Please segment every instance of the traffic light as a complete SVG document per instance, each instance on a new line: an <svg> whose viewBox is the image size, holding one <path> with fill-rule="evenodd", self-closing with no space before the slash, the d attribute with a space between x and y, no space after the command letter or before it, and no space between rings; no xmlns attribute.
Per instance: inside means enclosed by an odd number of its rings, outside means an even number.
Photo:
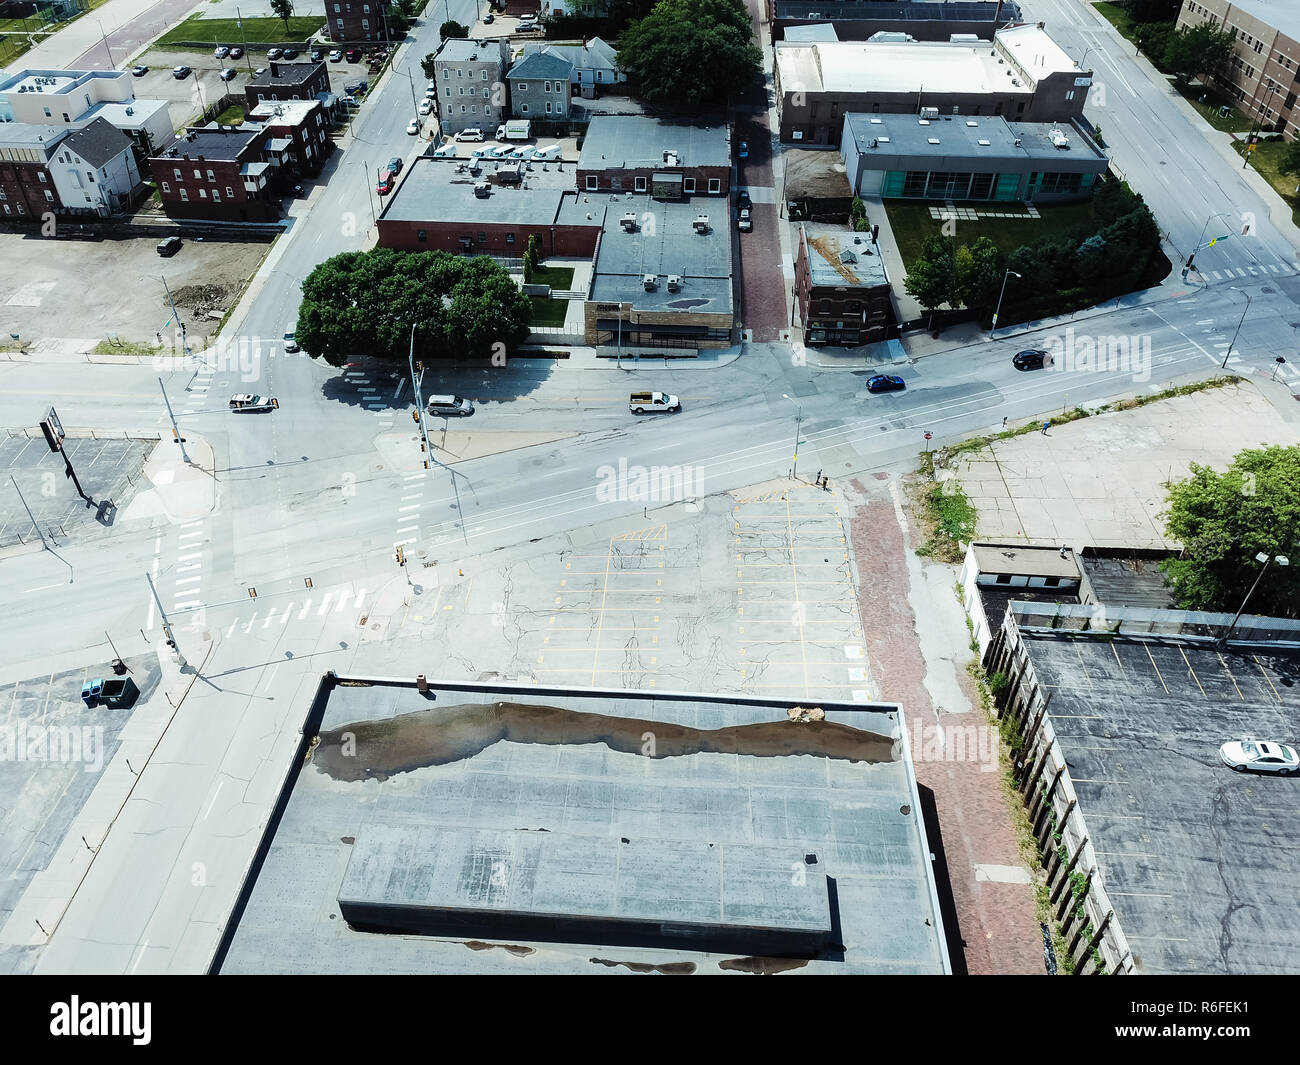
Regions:
<svg viewBox="0 0 1300 1065"><path fill-rule="evenodd" d="M419 414L418 410L413 410L412 413L413 420L417 425L419 422Z"/></svg>
<svg viewBox="0 0 1300 1065"><path fill-rule="evenodd" d="M1189 256L1185 265L1185 269L1191 269L1193 265L1194 261L1194 253L1189 255Z"/></svg>
<svg viewBox="0 0 1300 1065"><path fill-rule="evenodd" d="M398 546L396 550L396 559L400 567L401 566L405 566L405 560L404 549L402 546Z"/></svg>

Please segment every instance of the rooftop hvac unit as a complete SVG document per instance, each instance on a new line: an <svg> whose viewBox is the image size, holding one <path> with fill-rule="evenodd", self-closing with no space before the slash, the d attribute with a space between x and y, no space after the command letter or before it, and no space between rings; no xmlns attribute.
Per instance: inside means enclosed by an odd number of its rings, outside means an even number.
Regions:
<svg viewBox="0 0 1300 1065"><path fill-rule="evenodd" d="M709 219L707 215L698 215L694 220L693 225L694 229L697 234L706 234L709 229Z"/></svg>
<svg viewBox="0 0 1300 1065"><path fill-rule="evenodd" d="M635 213L624 213L620 219L620 225L625 232L634 232L636 229L636 217Z"/></svg>
<svg viewBox="0 0 1300 1065"><path fill-rule="evenodd" d="M667 279L667 285L668 291L673 292L680 291L681 285L681 277L678 275L669 275Z"/></svg>
<svg viewBox="0 0 1300 1065"><path fill-rule="evenodd" d="M852 264L857 262L857 257L851 250L845 249L841 254L840 258L842 263L848 263Z"/></svg>
<svg viewBox="0 0 1300 1065"><path fill-rule="evenodd" d="M491 195L491 185L487 182L477 182L474 187L474 195L479 198L485 198Z"/></svg>
<svg viewBox="0 0 1300 1065"><path fill-rule="evenodd" d="M1021 138L1016 138L1014 144L1014 146L1018 148L1022 146Z"/></svg>
<svg viewBox="0 0 1300 1065"><path fill-rule="evenodd" d="M1053 146L1059 150L1067 150L1070 148L1068 135L1060 129L1053 127L1048 134Z"/></svg>
<svg viewBox="0 0 1300 1065"><path fill-rule="evenodd" d="M648 292L655 290L657 283L657 275L651 274L644 275L642 280L644 290Z"/></svg>

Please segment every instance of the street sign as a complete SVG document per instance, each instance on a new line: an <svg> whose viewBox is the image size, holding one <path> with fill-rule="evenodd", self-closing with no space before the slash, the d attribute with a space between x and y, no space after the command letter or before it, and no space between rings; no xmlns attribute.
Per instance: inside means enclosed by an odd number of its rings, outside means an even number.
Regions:
<svg viewBox="0 0 1300 1065"><path fill-rule="evenodd" d="M1207 245L1209 247L1213 247L1217 242L1229 239L1232 234L1225 234L1212 238Z"/></svg>
<svg viewBox="0 0 1300 1065"><path fill-rule="evenodd" d="M924 435L924 440L928 441L932 439L932 435L928 430Z"/></svg>
<svg viewBox="0 0 1300 1065"><path fill-rule="evenodd" d="M48 408L46 420L50 425L58 439L62 441L66 435L64 430L54 408L52 406Z"/></svg>

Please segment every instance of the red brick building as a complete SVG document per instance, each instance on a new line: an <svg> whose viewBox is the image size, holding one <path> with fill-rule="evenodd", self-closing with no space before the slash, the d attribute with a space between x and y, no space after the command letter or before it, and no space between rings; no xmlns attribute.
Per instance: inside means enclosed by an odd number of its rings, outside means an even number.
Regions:
<svg viewBox="0 0 1300 1065"><path fill-rule="evenodd" d="M250 108L266 101L315 100L319 94L331 92L326 62L305 63L270 61L265 73L250 80L245 86L246 99Z"/></svg>
<svg viewBox="0 0 1300 1065"><path fill-rule="evenodd" d="M857 346L885 340L898 335L898 331L884 262L873 243L871 234L842 231L810 232L800 225L796 264L796 295L804 328L804 342L809 345Z"/></svg>
<svg viewBox="0 0 1300 1065"><path fill-rule="evenodd" d="M66 130L20 123L0 123L0 218L39 218L43 213L61 210L62 204L47 163L58 144L66 134Z"/></svg>
<svg viewBox="0 0 1300 1065"><path fill-rule="evenodd" d="M281 200L274 187L279 165L268 156L267 146L272 137L271 129L246 125L238 127L226 126L190 130L161 155L149 159L149 167L159 186L162 204L169 217L212 220L265 222L278 220L281 215Z"/></svg>
<svg viewBox="0 0 1300 1065"><path fill-rule="evenodd" d="M317 100L292 100L288 101L266 101L249 111L246 117L246 124L259 124L271 132L271 138L267 145L268 156L275 159L285 179L316 176L335 147L329 135L329 127L322 104Z"/></svg>
<svg viewBox="0 0 1300 1065"><path fill-rule="evenodd" d="M676 201L696 195L729 195L732 167L729 127L720 122L706 123L672 122L646 116L594 115L585 134L578 163L577 188L582 192L637 192L650 194L654 199Z"/></svg>
<svg viewBox="0 0 1300 1065"><path fill-rule="evenodd" d="M379 0L325 0L325 10L329 38L338 43L359 43L371 41L383 41L388 39L387 6Z"/></svg>

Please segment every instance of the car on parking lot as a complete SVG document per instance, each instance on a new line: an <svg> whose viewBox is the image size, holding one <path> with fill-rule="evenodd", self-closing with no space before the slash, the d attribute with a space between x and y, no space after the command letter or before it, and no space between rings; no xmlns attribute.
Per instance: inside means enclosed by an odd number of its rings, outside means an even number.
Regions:
<svg viewBox="0 0 1300 1065"><path fill-rule="evenodd" d="M484 141L484 135L482 130L476 127L471 127L457 133L454 139L459 142L473 141L478 142Z"/></svg>
<svg viewBox="0 0 1300 1065"><path fill-rule="evenodd" d="M183 242L181 238L176 236L172 236L160 241L156 247L158 255L164 257L170 257L174 255L181 249Z"/></svg>
<svg viewBox="0 0 1300 1065"><path fill-rule="evenodd" d="M392 191L394 184L394 176L392 172L388 170L382 170L378 176L376 187L376 192L381 196L386 195Z"/></svg>
<svg viewBox="0 0 1300 1065"><path fill-rule="evenodd" d="M473 415L475 408L470 400L454 395L435 395L428 398L427 405L427 410L429 414L444 416L454 415L459 416Z"/></svg>
<svg viewBox="0 0 1300 1065"><path fill-rule="evenodd" d="M144 65L137 65L131 68L132 75L136 77L141 77L148 73L150 68Z"/></svg>
<svg viewBox="0 0 1300 1065"><path fill-rule="evenodd" d="M904 390L906 386L903 378L893 375L875 375L869 379L866 386L868 391L873 394Z"/></svg>
<svg viewBox="0 0 1300 1065"><path fill-rule="evenodd" d="M404 165L403 161L400 157L394 156L389 159L386 165L385 169L395 176L399 174L402 170Z"/></svg>
<svg viewBox="0 0 1300 1065"><path fill-rule="evenodd" d="M413 119L407 124L406 131L407 135L417 135L420 131L421 125L418 119Z"/></svg>
<svg viewBox="0 0 1300 1065"><path fill-rule="evenodd" d="M1040 349L1027 349L1016 353L1013 357L1013 364L1017 370L1039 369L1052 363L1052 357L1047 351Z"/></svg>
<svg viewBox="0 0 1300 1065"><path fill-rule="evenodd" d="M740 232L749 232L753 229L751 208L747 207L740 207L737 212L737 227Z"/></svg>
<svg viewBox="0 0 1300 1065"><path fill-rule="evenodd" d="M266 73L267 69L266 67L258 67L254 72L254 77L260 77Z"/></svg>
<svg viewBox="0 0 1300 1065"><path fill-rule="evenodd" d="M281 58L287 60L296 59L300 52L294 48L283 48L281 54Z"/></svg>
<svg viewBox="0 0 1300 1065"><path fill-rule="evenodd" d="M1282 775L1290 775L1300 770L1300 757L1295 748L1281 743L1256 741L1252 739L1224 743L1220 748L1220 758L1232 769L1239 772L1251 771L1275 773Z"/></svg>
<svg viewBox="0 0 1300 1065"><path fill-rule="evenodd" d="M485 24L493 24L495 16L492 11L488 11L483 15L482 22Z"/></svg>
<svg viewBox="0 0 1300 1065"><path fill-rule="evenodd" d="M333 49L328 54L328 60L331 62L339 62L343 60L343 51L338 49Z"/></svg>
<svg viewBox="0 0 1300 1065"><path fill-rule="evenodd" d="M737 154L739 159L744 159L748 158L749 152L749 147L747 141L740 141Z"/></svg>
<svg viewBox="0 0 1300 1065"><path fill-rule="evenodd" d="M536 28L538 21L538 16L535 14L524 14L518 18L518 28L522 30Z"/></svg>
<svg viewBox="0 0 1300 1065"><path fill-rule="evenodd" d="M737 205L739 209L752 209L752 203L750 195L747 189L742 188L737 191Z"/></svg>
<svg viewBox="0 0 1300 1065"><path fill-rule="evenodd" d="M436 98L437 94L436 86L431 85L425 89L424 98L432 100Z"/></svg>
<svg viewBox="0 0 1300 1065"><path fill-rule="evenodd" d="M279 60L283 55L283 49L276 47L272 47L267 50L266 57L269 60Z"/></svg>
<svg viewBox="0 0 1300 1065"><path fill-rule="evenodd" d="M318 49L312 49L310 53L310 59L314 62L320 62L324 55L322 50Z"/></svg>
<svg viewBox="0 0 1300 1065"><path fill-rule="evenodd" d="M228 82L234 79L238 72L233 68L225 68L218 73L221 81Z"/></svg>
<svg viewBox="0 0 1300 1065"><path fill-rule="evenodd" d="M348 62L354 63L360 60L362 56L361 50L354 48L350 48L345 51L345 56Z"/></svg>
<svg viewBox="0 0 1300 1065"><path fill-rule="evenodd" d="M230 47L228 58L237 60L243 57L244 51L242 47L236 46Z"/></svg>
<svg viewBox="0 0 1300 1065"><path fill-rule="evenodd" d="M269 411L278 407L278 402L273 398L251 393L233 395L229 401L229 409L233 412L246 412Z"/></svg>
<svg viewBox="0 0 1300 1065"><path fill-rule="evenodd" d="M190 76L192 72L191 67L184 65L179 65L172 68L172 74L175 79L180 80Z"/></svg>
<svg viewBox="0 0 1300 1065"><path fill-rule="evenodd" d="M360 79L344 86L344 92L353 95L360 95L365 93L368 88L368 82L364 79Z"/></svg>
<svg viewBox="0 0 1300 1065"><path fill-rule="evenodd" d="M224 59L228 57L230 53L230 49L225 46L219 46L214 49L213 55L217 59Z"/></svg>
<svg viewBox="0 0 1300 1065"><path fill-rule="evenodd" d="M433 107L433 102L429 99L424 99L419 102L417 109L419 115L426 116L432 113Z"/></svg>

